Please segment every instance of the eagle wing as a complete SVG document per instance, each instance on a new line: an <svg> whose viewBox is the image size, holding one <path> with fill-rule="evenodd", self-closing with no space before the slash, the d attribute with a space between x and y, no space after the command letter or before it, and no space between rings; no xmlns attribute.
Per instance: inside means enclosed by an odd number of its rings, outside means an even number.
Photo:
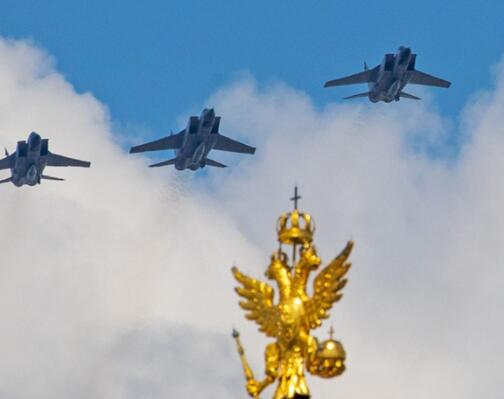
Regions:
<svg viewBox="0 0 504 399"><path fill-rule="evenodd" d="M235 288L235 291L244 299L239 302L240 307L247 312L246 319L255 321L260 326L259 330L270 337L276 337L278 330L279 310L273 303L274 292L272 287L266 283L247 276L243 274L234 266L232 270L235 279L243 286Z"/></svg>
<svg viewBox="0 0 504 399"><path fill-rule="evenodd" d="M350 240L344 250L328 265L321 271L314 281L314 292L312 298L305 302L305 313L308 322L311 329L315 329L321 325L323 320L329 317L329 311L334 303L340 300L342 296L341 292L347 282L345 275L352 265L347 260L353 248L353 242Z"/></svg>

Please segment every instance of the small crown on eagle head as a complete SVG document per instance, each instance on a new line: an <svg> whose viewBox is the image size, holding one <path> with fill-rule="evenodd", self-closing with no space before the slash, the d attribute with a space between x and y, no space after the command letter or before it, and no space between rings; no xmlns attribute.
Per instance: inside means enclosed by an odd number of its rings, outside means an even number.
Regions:
<svg viewBox="0 0 504 399"><path fill-rule="evenodd" d="M310 244L312 242L315 229L314 222L310 214L301 212L296 209L291 212L282 214L278 220L277 227L278 239L280 243L284 244L293 245L293 244L298 245Z"/></svg>

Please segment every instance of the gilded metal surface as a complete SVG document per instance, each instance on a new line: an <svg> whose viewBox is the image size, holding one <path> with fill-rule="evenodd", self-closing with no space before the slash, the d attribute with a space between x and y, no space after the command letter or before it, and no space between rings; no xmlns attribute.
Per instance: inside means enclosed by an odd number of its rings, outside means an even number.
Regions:
<svg viewBox="0 0 504 399"><path fill-rule="evenodd" d="M347 281L345 276L351 265L347 260L353 247L353 242L349 242L343 251L316 276L313 285L313 294L310 298L307 292L307 282L311 273L319 268L321 261L313 244L313 236L314 228L311 216L296 209L292 212L281 216L278 223L278 239L281 247L271 256L271 260L265 276L277 283L279 297L275 304L274 297L274 290L269 284L244 275L234 266L232 271L240 286L235 290L242 298L240 305L246 312L246 318L257 323L261 332L274 339L265 349L265 379L256 380L246 359L237 331L233 335L236 339L247 383L246 388L250 396L257 398L265 388L276 381L278 383L273 399L310 398L305 376L305 370L314 375L325 378L338 377L345 369L345 352L341 343L332 339L332 329L330 339L320 343L309 332L321 325L323 320L329 317L329 312L333 304L341 298L341 292ZM282 244L293 245L293 258L290 263L287 254L282 249ZM297 190L295 197L297 203Z"/></svg>

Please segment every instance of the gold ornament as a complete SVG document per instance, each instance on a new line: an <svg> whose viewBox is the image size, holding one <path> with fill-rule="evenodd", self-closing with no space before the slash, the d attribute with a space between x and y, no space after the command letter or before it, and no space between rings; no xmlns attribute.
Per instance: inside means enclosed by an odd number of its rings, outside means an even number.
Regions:
<svg viewBox="0 0 504 399"><path fill-rule="evenodd" d="M235 278L241 285L235 289L242 299L239 304L246 312L246 318L257 323L261 332L274 339L265 349L265 378L257 381L247 361L237 331L233 332L241 359L247 384L246 389L251 397L257 398L265 388L276 381L279 381L273 399L308 399L310 395L305 376L305 370L314 375L324 378L330 378L340 375L345 369L346 354L341 343L333 339L333 332L331 328L330 339L320 343L309 332L320 326L323 320L329 317L329 312L335 302L342 298L342 291L347 281L345 276L351 265L347 260L353 247L353 241L349 242L343 251L316 276L313 285L313 295L309 297L306 288L310 273L320 268L321 261L313 244L314 224L311 215L297 211L297 202L300 198L296 187L293 199L295 204L294 211L280 216L277 226L278 240L281 247L273 253L269 266L266 271L266 278L276 281L279 295L276 302L274 290L268 283L243 275L236 266L231 269ZM288 255L282 250L282 245L293 245L292 259L289 263Z"/></svg>

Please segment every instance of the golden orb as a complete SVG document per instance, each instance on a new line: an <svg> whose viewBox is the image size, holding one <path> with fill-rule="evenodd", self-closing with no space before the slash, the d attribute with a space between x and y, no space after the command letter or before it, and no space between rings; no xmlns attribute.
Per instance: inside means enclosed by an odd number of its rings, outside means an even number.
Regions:
<svg viewBox="0 0 504 399"><path fill-rule="evenodd" d="M342 374L345 370L346 353L341 343L331 338L320 343L315 357L310 366L310 371L315 374L323 378L331 378Z"/></svg>
<svg viewBox="0 0 504 399"><path fill-rule="evenodd" d="M341 343L333 339L329 339L324 341L320 344L318 355L322 358L326 359L330 359L341 360L343 363L346 358L346 353Z"/></svg>

